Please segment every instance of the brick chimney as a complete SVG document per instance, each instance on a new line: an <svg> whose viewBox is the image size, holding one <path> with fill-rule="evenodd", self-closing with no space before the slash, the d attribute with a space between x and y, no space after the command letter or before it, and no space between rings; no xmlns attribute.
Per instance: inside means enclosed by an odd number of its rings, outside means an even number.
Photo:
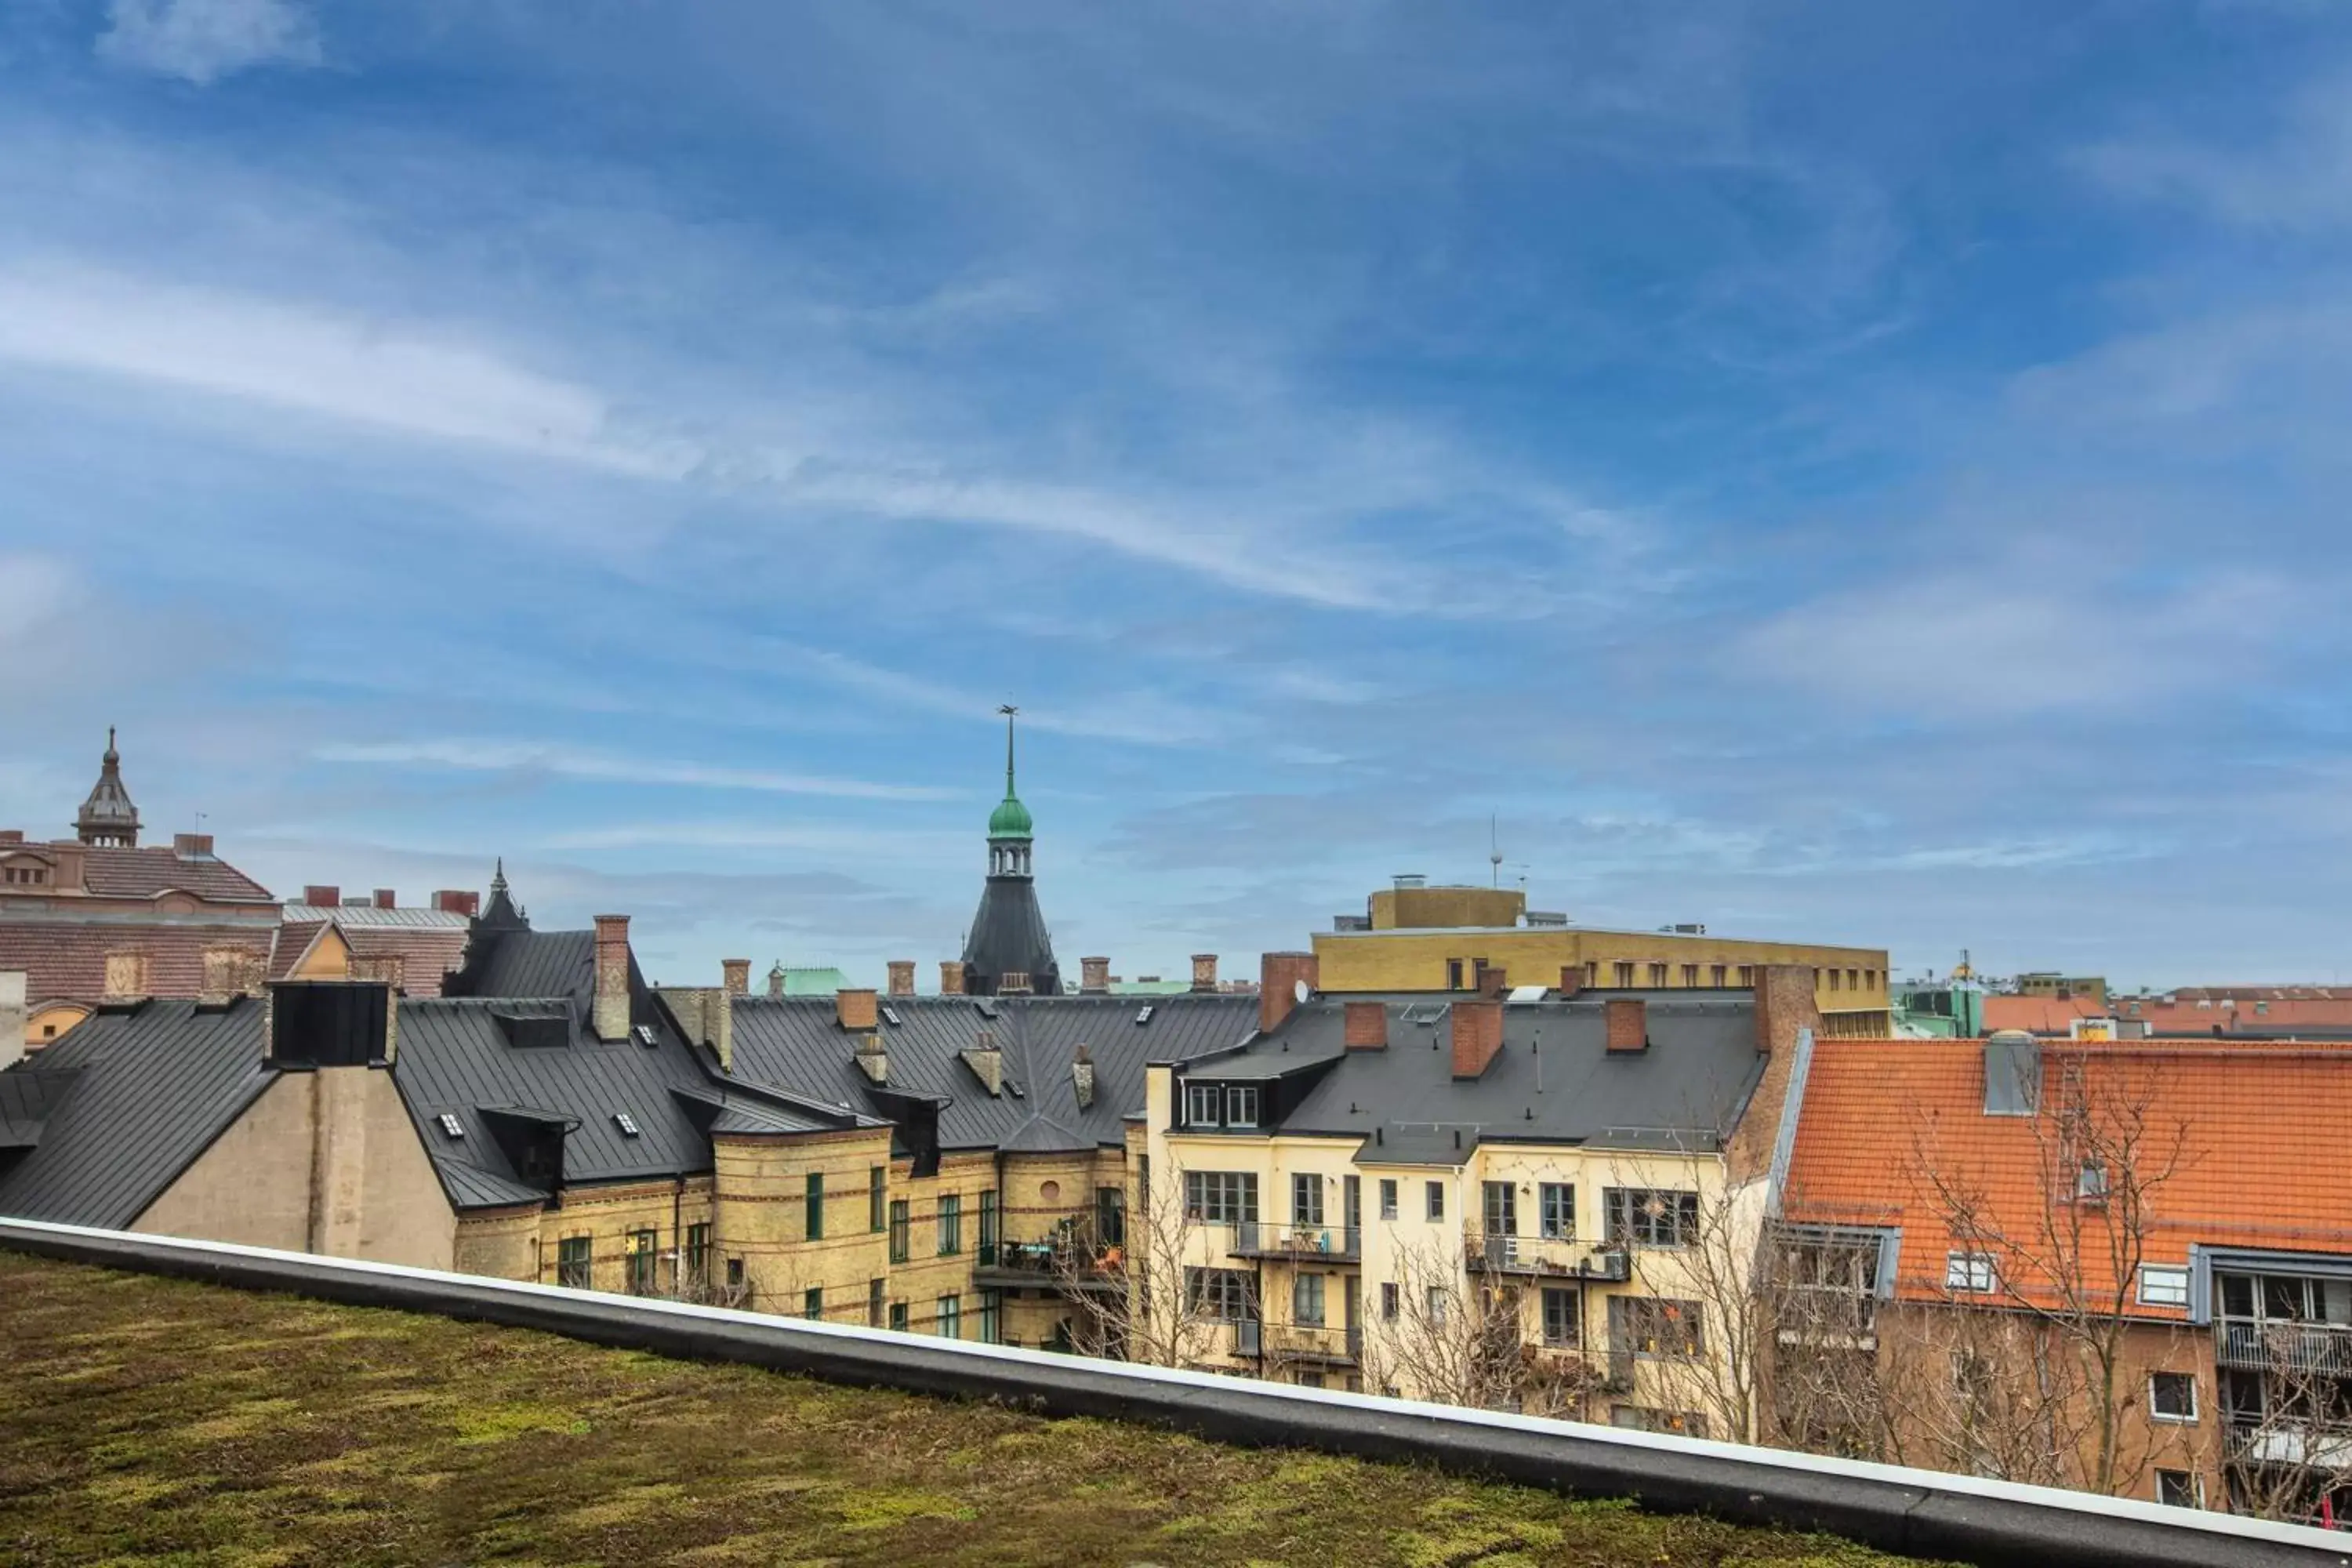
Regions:
<svg viewBox="0 0 2352 1568"><path fill-rule="evenodd" d="M1303 981L1310 995L1318 986L1318 960L1312 952L1285 952L1264 953L1261 962L1260 1005L1259 1029L1264 1033L1273 1033L1297 1006L1297 987Z"/></svg>
<svg viewBox="0 0 2352 1568"><path fill-rule="evenodd" d="M1582 990L1584 978L1582 966L1578 964L1566 964L1561 967L1558 988L1559 996L1564 999L1573 997Z"/></svg>
<svg viewBox="0 0 2352 1568"><path fill-rule="evenodd" d="M1771 964L1759 967L1755 972L1754 998L1757 1050L1761 1054L1783 1053L1793 1047L1797 1029L1809 1026L1819 1032L1821 1018L1815 1001L1815 973L1811 966L1798 964Z"/></svg>
<svg viewBox="0 0 2352 1568"><path fill-rule="evenodd" d="M1107 956L1081 957L1081 976L1080 990L1083 994L1105 994L1108 993L1110 959Z"/></svg>
<svg viewBox="0 0 2352 1568"><path fill-rule="evenodd" d="M722 988L729 996L748 996L751 960L747 958L722 958Z"/></svg>
<svg viewBox="0 0 2352 1568"><path fill-rule="evenodd" d="M0 847L21 846L24 842L24 831L19 829L0 830Z"/></svg>
<svg viewBox="0 0 2352 1568"><path fill-rule="evenodd" d="M855 1063L875 1085L887 1085L888 1081L888 1057L879 1033L867 1033L860 1037L854 1054Z"/></svg>
<svg viewBox="0 0 2352 1568"><path fill-rule="evenodd" d="M1077 1043L1071 1070L1074 1093L1078 1107L1082 1110L1089 1109L1095 1098L1096 1076L1089 1046L1084 1041Z"/></svg>
<svg viewBox="0 0 2352 1568"><path fill-rule="evenodd" d="M940 994L945 995L961 995L965 994L964 967L961 961L940 961Z"/></svg>
<svg viewBox="0 0 2352 1568"><path fill-rule="evenodd" d="M1604 1003L1606 1049L1609 1054L1632 1054L1645 1051L1649 1044L1646 1027L1646 1000L1639 997L1610 997Z"/></svg>
<svg viewBox="0 0 2352 1568"><path fill-rule="evenodd" d="M717 1057L721 1073L731 1073L732 994L722 987L661 987L660 994L691 1042L709 1047Z"/></svg>
<svg viewBox="0 0 2352 1568"><path fill-rule="evenodd" d="M201 1005L222 1006L239 995L259 993L263 985L262 965L257 955L244 948L207 948L202 954L202 983L198 999Z"/></svg>
<svg viewBox="0 0 2352 1568"><path fill-rule="evenodd" d="M1382 1050L1388 1046L1388 1013L1386 1004L1377 1001L1351 1001L1344 1005L1344 1046L1349 1050Z"/></svg>
<svg viewBox="0 0 2352 1568"><path fill-rule="evenodd" d="M306 905L316 907L334 907L340 904L341 895L339 887L334 885L305 885L303 901Z"/></svg>
<svg viewBox="0 0 2352 1568"><path fill-rule="evenodd" d="M875 1031L878 1026L878 994L873 988L843 988L836 991L836 1016L839 1026L849 1033Z"/></svg>
<svg viewBox="0 0 2352 1568"><path fill-rule="evenodd" d="M1195 993L1212 993L1217 990L1217 954L1192 954L1192 991Z"/></svg>
<svg viewBox="0 0 2352 1568"><path fill-rule="evenodd" d="M615 1041L627 1037L631 1021L629 931L628 915L599 915L594 917L594 986L592 1028L600 1040Z"/></svg>
<svg viewBox="0 0 2352 1568"><path fill-rule="evenodd" d="M767 994L772 998L782 998L785 994L786 977L780 962L772 964L767 977Z"/></svg>
<svg viewBox="0 0 2352 1568"><path fill-rule="evenodd" d="M478 917L479 912L479 894L474 890L454 889L439 889L433 894L432 906L436 910L461 914L470 919Z"/></svg>
<svg viewBox="0 0 2352 1568"><path fill-rule="evenodd" d="M184 833L174 835L173 850L176 857L184 859L213 857L214 852L214 840L212 835Z"/></svg>
<svg viewBox="0 0 2352 1568"><path fill-rule="evenodd" d="M382 910L392 910L397 908L395 889L377 889L373 891L373 907Z"/></svg>
<svg viewBox="0 0 2352 1568"><path fill-rule="evenodd" d="M1003 1085L1003 1055L993 1030L982 1028L977 1032L974 1046L959 1053L961 1058L979 1079L992 1098L1001 1098Z"/></svg>
<svg viewBox="0 0 2352 1568"><path fill-rule="evenodd" d="M1480 1078L1501 1050L1503 1033L1503 1006L1500 1002L1486 999L1455 1001L1449 1009L1453 1077L1457 1079L1475 1079Z"/></svg>
<svg viewBox="0 0 2352 1568"><path fill-rule="evenodd" d="M911 960L893 960L887 962L887 993L893 997L910 997L916 994L915 962Z"/></svg>
<svg viewBox="0 0 2352 1568"><path fill-rule="evenodd" d="M1475 967L1474 990L1481 996L1491 999L1500 999L1507 994L1508 987L1507 969L1502 966L1481 963Z"/></svg>

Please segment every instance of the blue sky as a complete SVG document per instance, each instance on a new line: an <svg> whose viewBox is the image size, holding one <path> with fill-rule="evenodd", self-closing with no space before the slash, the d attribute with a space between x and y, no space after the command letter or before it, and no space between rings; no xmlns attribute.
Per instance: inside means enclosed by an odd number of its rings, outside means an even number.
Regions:
<svg viewBox="0 0 2352 1568"><path fill-rule="evenodd" d="M203 826L273 887L480 885L498 854L542 924L625 910L654 974L687 982L731 954L852 967L952 955L977 898L1006 700L1023 704L1041 894L1065 960L1100 951L1129 975L1296 944L1393 871L1484 879L1490 816L1535 904L1581 919L1887 944L1900 966L2090 967L2128 982L2333 978L2347 967L2335 892L2352 870L2352 753L2341 680L2352 395L2352 6L2289 1L1423 5L1349 0L971 5L522 0L18 0L0 21L0 823L61 831L118 722L132 788L157 833Z"/></svg>

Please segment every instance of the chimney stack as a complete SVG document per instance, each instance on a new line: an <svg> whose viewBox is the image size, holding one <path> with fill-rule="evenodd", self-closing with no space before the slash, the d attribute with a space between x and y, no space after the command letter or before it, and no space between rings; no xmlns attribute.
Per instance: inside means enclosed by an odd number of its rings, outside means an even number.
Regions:
<svg viewBox="0 0 2352 1568"><path fill-rule="evenodd" d="M373 907L381 910L392 910L397 908L395 889L375 889L373 894Z"/></svg>
<svg viewBox="0 0 2352 1568"><path fill-rule="evenodd" d="M213 857L214 852L214 841L211 835L184 833L174 835L173 848L176 857L184 859Z"/></svg>
<svg viewBox="0 0 2352 1568"><path fill-rule="evenodd" d="M1507 992L1507 973L1505 967L1480 963L1476 965L1474 988L1478 995L1491 999L1501 999Z"/></svg>
<svg viewBox="0 0 2352 1568"><path fill-rule="evenodd" d="M461 914L470 919L478 917L479 912L479 896L477 891L458 889L440 889L433 894L433 908L436 910Z"/></svg>
<svg viewBox="0 0 2352 1568"><path fill-rule="evenodd" d="M860 1037L855 1050L854 1061L874 1085L882 1086L888 1083L888 1058L880 1036L877 1033L868 1033Z"/></svg>
<svg viewBox="0 0 2352 1568"><path fill-rule="evenodd" d="M1088 1045L1082 1041L1077 1044L1071 1070L1074 1093L1078 1107L1082 1110L1089 1109L1095 1097L1095 1069Z"/></svg>
<svg viewBox="0 0 2352 1568"><path fill-rule="evenodd" d="M690 1041L709 1047L717 1057L721 1073L731 1073L732 994L723 987L662 987L659 992Z"/></svg>
<svg viewBox="0 0 2352 1568"><path fill-rule="evenodd" d="M940 961L940 994L950 996L965 994L964 966L961 961Z"/></svg>
<svg viewBox="0 0 2352 1568"><path fill-rule="evenodd" d="M977 1034L974 1046L960 1053L962 1059L980 1079L991 1098L1000 1098L1003 1089L1003 1056L992 1029L980 1029Z"/></svg>
<svg viewBox="0 0 2352 1568"><path fill-rule="evenodd" d="M1082 994L1105 994L1108 993L1110 959L1107 956L1081 957L1081 978L1080 990Z"/></svg>
<svg viewBox="0 0 2352 1568"><path fill-rule="evenodd" d="M767 994L772 998L782 998L785 994L785 973L780 961L772 964L767 977Z"/></svg>
<svg viewBox="0 0 2352 1568"><path fill-rule="evenodd" d="M1649 1043L1646 1028L1646 1000L1639 997L1611 997L1604 1002L1606 1051L1611 1054L1640 1053L1647 1049Z"/></svg>
<svg viewBox="0 0 2352 1568"><path fill-rule="evenodd" d="M5 1069L25 1057L26 1025L28 1014L28 981L26 972L20 970L0 971L0 1069Z"/></svg>
<svg viewBox="0 0 2352 1568"><path fill-rule="evenodd" d="M1504 1005L1496 1000L1482 999L1455 1001L1448 1009L1451 1036L1453 1077L1457 1079L1480 1079L1502 1048Z"/></svg>
<svg viewBox="0 0 2352 1568"><path fill-rule="evenodd" d="M1214 993L1217 989L1217 954L1192 954L1192 991L1195 993Z"/></svg>
<svg viewBox="0 0 2352 1568"><path fill-rule="evenodd" d="M628 1035L631 1020L629 926L628 915L599 915L594 917L594 986L592 1028L601 1041L618 1041Z"/></svg>
<svg viewBox="0 0 2352 1568"><path fill-rule="evenodd" d="M1759 1054L1771 1055L1793 1050L1797 1030L1808 1027L1819 1032L1822 1020L1815 1001L1815 972L1811 966L1799 964L1770 964L1756 969L1753 992L1757 1048Z"/></svg>
<svg viewBox="0 0 2352 1568"><path fill-rule="evenodd" d="M838 1026L846 1032L859 1033L876 1030L878 1026L878 994L873 988L841 988L836 993L836 1014Z"/></svg>
<svg viewBox="0 0 2352 1568"><path fill-rule="evenodd" d="M1318 962L1314 952L1283 952L1262 954L1261 968L1259 1030L1270 1035L1289 1016L1298 1004L1297 989L1302 984L1310 996L1318 986Z"/></svg>
<svg viewBox="0 0 2352 1568"><path fill-rule="evenodd" d="M242 994L258 994L262 986L261 966L255 955L244 948L207 948L202 955L203 975L199 1002L205 1005L222 1006Z"/></svg>
<svg viewBox="0 0 2352 1568"><path fill-rule="evenodd" d="M915 962L910 960L894 960L887 963L887 992L893 997L910 997L916 994Z"/></svg>
<svg viewBox="0 0 2352 1568"><path fill-rule="evenodd" d="M1350 1000L1344 1005L1344 1046L1349 1050L1381 1050L1387 1048L1389 1026L1387 1006L1383 1002Z"/></svg>
<svg viewBox="0 0 2352 1568"><path fill-rule="evenodd" d="M1558 989L1559 996L1563 999L1571 998L1580 994L1583 985L1583 968L1578 964L1566 964L1561 968Z"/></svg>
<svg viewBox="0 0 2352 1568"><path fill-rule="evenodd" d="M306 885L303 897L303 903L314 907L335 907L340 905L341 895L339 887L334 885Z"/></svg>
<svg viewBox="0 0 2352 1568"><path fill-rule="evenodd" d="M748 996L751 960L747 958L722 958L722 988L729 996Z"/></svg>

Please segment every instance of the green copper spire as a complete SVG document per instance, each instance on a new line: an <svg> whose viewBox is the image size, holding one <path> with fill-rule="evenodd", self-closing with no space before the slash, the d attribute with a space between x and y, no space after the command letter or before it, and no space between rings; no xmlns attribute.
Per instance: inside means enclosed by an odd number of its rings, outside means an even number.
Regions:
<svg viewBox="0 0 2352 1568"><path fill-rule="evenodd" d="M989 821L989 837L992 841L1015 839L1025 840L1034 837L1034 824L1029 811L1019 800L1015 792L1014 748L1013 723L1018 709L1008 703L998 710L1007 720L1006 791L1004 798L993 811Z"/></svg>

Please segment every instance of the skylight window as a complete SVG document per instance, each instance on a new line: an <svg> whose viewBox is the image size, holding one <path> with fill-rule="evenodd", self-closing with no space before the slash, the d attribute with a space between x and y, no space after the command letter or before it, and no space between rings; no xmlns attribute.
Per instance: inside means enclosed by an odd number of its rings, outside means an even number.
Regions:
<svg viewBox="0 0 2352 1568"><path fill-rule="evenodd" d="M650 1047L656 1045L656 1037L653 1028L646 1025L635 1026L634 1033L640 1045Z"/></svg>
<svg viewBox="0 0 2352 1568"><path fill-rule="evenodd" d="M1146 1025L1150 1021L1155 1010L1154 1005L1147 1005L1139 1008L1135 1019L1136 1025Z"/></svg>
<svg viewBox="0 0 2352 1568"><path fill-rule="evenodd" d="M454 1139L462 1139L465 1135L463 1126L457 1118L452 1113L444 1112L439 1114L436 1119L438 1125L447 1137Z"/></svg>
<svg viewBox="0 0 2352 1568"><path fill-rule="evenodd" d="M902 1019L893 1007L885 1005L880 1010L883 1017L888 1024L894 1026L901 1026Z"/></svg>
<svg viewBox="0 0 2352 1568"><path fill-rule="evenodd" d="M627 1112L615 1112L613 1119L620 1132L625 1137L634 1139L640 1136L640 1129L632 1117Z"/></svg>

